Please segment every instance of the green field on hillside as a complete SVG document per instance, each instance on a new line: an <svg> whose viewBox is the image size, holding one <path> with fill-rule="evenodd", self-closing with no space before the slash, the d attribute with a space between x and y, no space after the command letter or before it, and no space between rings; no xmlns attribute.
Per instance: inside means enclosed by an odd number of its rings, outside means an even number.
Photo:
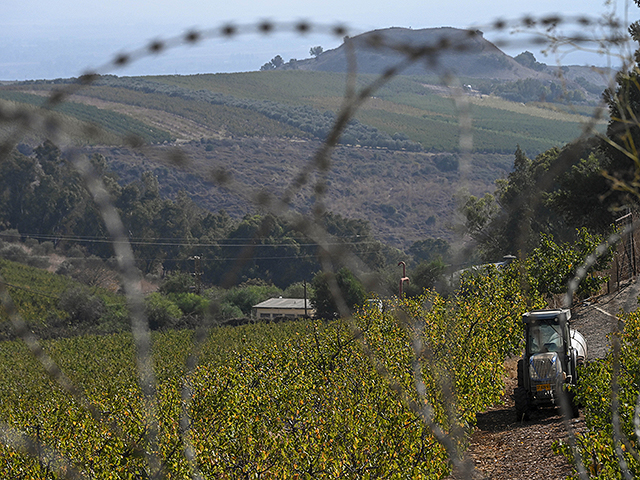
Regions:
<svg viewBox="0 0 640 480"><path fill-rule="evenodd" d="M412 141L419 142L426 151L453 151L458 150L460 114L453 99L435 93L425 85L425 79L418 77L397 77L372 94L372 98L365 102L356 116L362 123L372 126L390 135L400 132L407 135ZM482 101L473 98L470 114L473 123L474 151L512 153L517 145L534 154L555 146L566 144L580 135L584 124L590 119L591 107L581 106L572 112L569 105L542 109L540 104L528 106L485 96ZM205 90L241 98L273 101L296 105L310 105L319 110L337 111L341 103L345 85L345 75L333 73L285 71L281 72L255 72L236 74L152 77L152 81L194 90ZM373 81L377 77L370 75L360 75L357 82L360 87ZM604 123L600 122L600 129L604 131Z"/></svg>
<svg viewBox="0 0 640 480"><path fill-rule="evenodd" d="M265 117L258 113L249 110L227 105L216 105L208 103L155 93L146 93L125 88L117 88L102 86L95 86L81 94L91 98L96 98L109 102L119 103L124 105L167 112L197 123L212 132L235 135L260 136L291 136L306 137L306 133L296 128ZM144 112L137 114L134 108L130 114L134 116L140 115L144 116Z"/></svg>
<svg viewBox="0 0 640 480"><path fill-rule="evenodd" d="M54 108L57 112L84 122L96 124L107 132L123 137L130 135L136 135L148 142L155 143L174 140L172 136L167 132L161 130L125 115L105 109L100 109L93 106L74 102L65 102ZM4 90L0 90L0 99L36 106L42 105L44 100L43 96Z"/></svg>
<svg viewBox="0 0 640 480"><path fill-rule="evenodd" d="M91 288L83 287L82 284L68 277L52 273L42 269L6 260L0 258L0 274L2 280L5 284L22 319L32 326L47 327L51 319L66 320L70 313L61 308L60 299L73 290L85 290L88 296L95 295L105 304L112 318L117 317L124 317L128 314L124 296L115 294L102 288ZM0 324L8 321L7 315L0 311Z"/></svg>
<svg viewBox="0 0 640 480"><path fill-rule="evenodd" d="M152 144L177 138L194 139L234 135L244 136L309 137L324 139L344 99L346 75L336 73L298 71L294 70L182 76L126 77L106 77L56 108L60 113L72 118L97 124L107 132L121 136L136 134ZM461 113L446 88L439 85L436 78L400 76L392 79L370 94L355 116L360 125L350 125L344 133L344 143L374 147L415 150L416 142L427 152L456 152L459 148ZM487 96L469 95L474 151L488 153L513 153L517 145L533 155L552 147L566 144L579 136L592 111L589 107L539 103L527 105ZM4 86L0 91L0 99L35 105L42 103L42 97L24 92L53 88L45 82ZM373 75L359 75L356 82L359 90L379 78ZM99 107L82 103L84 98L88 104L100 100ZM599 129L604 130L605 122L599 122Z"/></svg>

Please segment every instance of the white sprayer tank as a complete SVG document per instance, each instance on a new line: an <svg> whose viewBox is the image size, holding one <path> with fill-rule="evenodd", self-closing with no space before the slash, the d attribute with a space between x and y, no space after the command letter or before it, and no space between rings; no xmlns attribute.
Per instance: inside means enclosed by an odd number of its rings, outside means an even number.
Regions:
<svg viewBox="0 0 640 480"><path fill-rule="evenodd" d="M587 343L584 337L581 333L574 329L570 329L571 342L571 346L576 349L577 353L577 359L579 363L586 361L587 357Z"/></svg>

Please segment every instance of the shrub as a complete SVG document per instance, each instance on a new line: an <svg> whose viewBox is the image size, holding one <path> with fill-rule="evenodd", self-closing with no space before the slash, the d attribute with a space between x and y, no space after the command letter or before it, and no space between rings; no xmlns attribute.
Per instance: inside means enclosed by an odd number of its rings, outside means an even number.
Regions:
<svg viewBox="0 0 640 480"><path fill-rule="evenodd" d="M315 309L317 318L330 319L338 316L339 312L335 296L331 288L331 272L321 272L315 276L312 283L314 288L313 295L311 298L311 303ZM367 293L362 284L345 266L335 274L335 278L339 291L348 307L351 309L364 303L367 297Z"/></svg>
<svg viewBox="0 0 640 480"><path fill-rule="evenodd" d="M252 307L254 305L270 298L282 295L282 291L278 288L272 285L241 285L230 290L225 294L223 302L227 302L235 305L242 311L242 315L250 315Z"/></svg>
<svg viewBox="0 0 640 480"><path fill-rule="evenodd" d="M168 298L178 306L184 315L194 315L201 316L206 315L209 309L210 301L194 293L174 293L168 295Z"/></svg>
<svg viewBox="0 0 640 480"><path fill-rule="evenodd" d="M55 248L53 242L49 241L47 241L37 244L32 247L32 254L37 255L49 255L53 253Z"/></svg>
<svg viewBox="0 0 640 480"><path fill-rule="evenodd" d="M38 246L40 244L39 243L36 239L32 238L27 238L24 240L24 244L27 248L32 249Z"/></svg>
<svg viewBox="0 0 640 480"><path fill-rule="evenodd" d="M0 252L0 257L10 261L19 262L17 263L28 264L29 256L26 252L21 246L15 244L11 244L5 246Z"/></svg>
<svg viewBox="0 0 640 480"><path fill-rule="evenodd" d="M5 241L8 242L19 242L21 237L20 238L20 233L15 229L7 229L7 230L0 232L0 238Z"/></svg>
<svg viewBox="0 0 640 480"><path fill-rule="evenodd" d="M74 323L81 323L96 324L105 312L105 306L103 301L98 297L89 293L86 289L76 287L67 290L62 294L58 304L60 309L66 312L70 321Z"/></svg>
<svg viewBox="0 0 640 480"><path fill-rule="evenodd" d="M145 310L149 323L150 328L153 330L174 326L179 318L182 317L182 312L178 306L168 298L155 291L145 297Z"/></svg>
<svg viewBox="0 0 640 480"><path fill-rule="evenodd" d="M244 315L242 311L238 306L227 302L223 302L219 307L216 317L220 320L227 320L237 318L242 318Z"/></svg>
<svg viewBox="0 0 640 480"><path fill-rule="evenodd" d="M159 291L164 294L175 293L185 293L190 292L191 288L193 285L193 277L187 273L180 272L169 275L165 280L160 287Z"/></svg>

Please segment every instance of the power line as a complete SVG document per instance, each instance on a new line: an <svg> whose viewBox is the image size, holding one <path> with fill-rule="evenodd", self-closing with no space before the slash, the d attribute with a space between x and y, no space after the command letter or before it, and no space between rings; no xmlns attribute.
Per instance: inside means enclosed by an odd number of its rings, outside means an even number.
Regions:
<svg viewBox="0 0 640 480"><path fill-rule="evenodd" d="M217 248L220 247L234 247L238 248L249 247L259 248L268 247L315 247L320 246L316 243L271 243L267 244L261 243L200 243L186 242L182 239L170 238L155 238L144 240L143 237L130 237L128 243L132 245L143 246L168 246L191 247ZM45 240L68 241L80 243L104 243L112 244L117 242L107 237L89 236L59 235L31 234L19 234L22 236L35 239ZM328 246L350 246L379 244L374 240L364 240L357 242L337 242L327 243ZM0 237L13 237L14 235L0 233ZM251 238L241 237L233 240L252 240ZM228 239L221 239L223 242ZM345 236L340 238L349 238ZM293 240L297 237L291 237Z"/></svg>

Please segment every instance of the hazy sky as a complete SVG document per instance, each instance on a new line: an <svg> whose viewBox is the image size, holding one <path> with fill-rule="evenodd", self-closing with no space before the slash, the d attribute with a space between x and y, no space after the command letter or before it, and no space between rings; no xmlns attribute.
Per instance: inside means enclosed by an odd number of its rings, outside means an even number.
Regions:
<svg viewBox="0 0 640 480"><path fill-rule="evenodd" d="M180 0L104 0L97 2L82 0L4 0L0 10L0 80L17 80L75 76L106 63L116 54L144 46L150 39L175 37L191 28L210 29L227 23L254 24L266 19L276 22L286 22L304 19L312 23L345 24L353 34L392 26L418 28L447 26L462 27L484 27L498 18L517 19L526 14L537 16L548 14L600 16L613 10L624 20L627 2L621 1L605 4L603 0L539 0L535 2L516 0L457 0L442 2L419 0L405 0L394 2L386 0L325 0L318 2L287 0L230 0L226 1ZM143 60L123 70L112 72L120 75L174 73L200 73L255 70L278 53L285 59L307 57L310 46L321 45L326 49L338 47L341 39L319 35L299 36L276 33L269 36L244 35L232 40L208 40L195 47L179 47L156 58ZM513 55L525 50L533 51L540 62L555 63L555 57L542 57L536 46L516 43L502 49ZM630 21L638 18L640 10L632 4L628 9ZM563 63L583 63L589 61L583 56L573 56ZM483 29L487 39L498 38L488 29Z"/></svg>

